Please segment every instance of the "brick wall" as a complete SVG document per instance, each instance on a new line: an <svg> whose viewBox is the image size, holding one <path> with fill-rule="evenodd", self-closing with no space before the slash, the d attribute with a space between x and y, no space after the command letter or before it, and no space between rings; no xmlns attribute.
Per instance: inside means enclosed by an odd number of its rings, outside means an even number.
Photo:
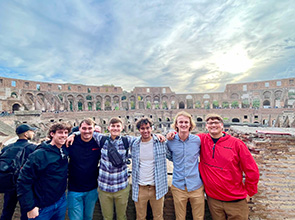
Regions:
<svg viewBox="0 0 295 220"><path fill-rule="evenodd" d="M252 198L252 202L250 204L250 219L273 219L277 220L282 219L295 219L295 138L295 129L256 128L232 127L230 132L235 136L242 140L246 143L257 163L260 171L260 179L258 187L258 193Z"/></svg>

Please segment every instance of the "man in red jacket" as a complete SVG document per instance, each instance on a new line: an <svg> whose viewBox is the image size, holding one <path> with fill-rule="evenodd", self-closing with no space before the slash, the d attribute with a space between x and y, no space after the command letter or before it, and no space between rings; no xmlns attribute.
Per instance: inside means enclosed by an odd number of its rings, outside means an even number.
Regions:
<svg viewBox="0 0 295 220"><path fill-rule="evenodd" d="M209 133L198 134L201 140L201 148L200 163L199 167L201 176L205 187L205 191L207 195L207 200L213 220L222 220L220 219L235 220L239 219L244 220L248 220L249 211L247 202L251 196L257 193L257 188L259 177L259 171L256 163L246 145L242 141L223 132L223 121L222 117L216 114L210 114L205 117L206 127ZM245 175L245 182L243 182L243 172Z"/></svg>

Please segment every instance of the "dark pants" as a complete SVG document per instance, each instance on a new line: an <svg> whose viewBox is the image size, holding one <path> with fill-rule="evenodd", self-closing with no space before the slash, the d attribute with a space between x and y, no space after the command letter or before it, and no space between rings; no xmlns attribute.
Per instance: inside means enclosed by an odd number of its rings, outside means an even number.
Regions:
<svg viewBox="0 0 295 220"><path fill-rule="evenodd" d="M4 201L2 213L0 220L11 220L15 210L17 202L18 202L17 197L16 189L11 191L7 192L4 195ZM27 215L27 213L21 211L21 220L28 220Z"/></svg>

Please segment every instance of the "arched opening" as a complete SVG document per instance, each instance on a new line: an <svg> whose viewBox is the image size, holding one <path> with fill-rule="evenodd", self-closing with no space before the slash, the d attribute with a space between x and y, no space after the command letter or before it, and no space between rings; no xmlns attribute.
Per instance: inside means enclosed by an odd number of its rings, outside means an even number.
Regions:
<svg viewBox="0 0 295 220"><path fill-rule="evenodd" d="M83 104L80 100L78 103L78 111L83 111Z"/></svg>
<svg viewBox="0 0 295 220"><path fill-rule="evenodd" d="M20 109L20 105L18 104L14 104L12 107L12 112L19 111Z"/></svg>
<svg viewBox="0 0 295 220"><path fill-rule="evenodd" d="M263 103L263 107L266 108L270 108L270 101L268 100L264 100Z"/></svg>
<svg viewBox="0 0 295 220"><path fill-rule="evenodd" d="M234 123L239 123L241 121L237 118L233 118L232 121Z"/></svg>
<svg viewBox="0 0 295 220"><path fill-rule="evenodd" d="M182 101L180 102L179 103L179 109L184 109L185 107L184 102Z"/></svg>
<svg viewBox="0 0 295 220"><path fill-rule="evenodd" d="M197 120L197 122L202 122L204 120L200 117L198 117Z"/></svg>

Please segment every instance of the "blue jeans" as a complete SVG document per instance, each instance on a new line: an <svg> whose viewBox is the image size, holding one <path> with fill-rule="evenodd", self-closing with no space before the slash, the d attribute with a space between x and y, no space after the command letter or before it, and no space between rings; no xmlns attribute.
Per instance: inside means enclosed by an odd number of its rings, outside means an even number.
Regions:
<svg viewBox="0 0 295 220"><path fill-rule="evenodd" d="M39 216L35 218L29 219L30 220L64 220L65 218L66 210L67 206L67 202L65 194L58 200L58 201L51 205L47 207L39 209Z"/></svg>
<svg viewBox="0 0 295 220"><path fill-rule="evenodd" d="M96 202L97 202L98 198L98 194L97 189L93 189L93 190L86 192L80 192L68 191L67 197L68 201L68 215L70 219L71 220L92 220Z"/></svg>

